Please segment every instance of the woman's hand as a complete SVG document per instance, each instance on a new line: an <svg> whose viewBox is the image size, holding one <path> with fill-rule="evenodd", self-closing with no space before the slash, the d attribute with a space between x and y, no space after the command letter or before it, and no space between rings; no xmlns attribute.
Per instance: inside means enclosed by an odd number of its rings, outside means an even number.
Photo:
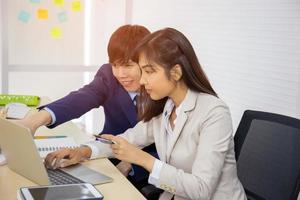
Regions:
<svg viewBox="0 0 300 200"><path fill-rule="evenodd" d="M118 159L126 162L136 164L141 166L150 172L152 171L152 169L155 159L153 156L147 153L133 145L128 142L123 138L118 136L103 134L101 137L115 142L116 144L111 145L114 156Z"/></svg>
<svg viewBox="0 0 300 200"><path fill-rule="evenodd" d="M76 149L65 148L48 154L45 159L45 166L48 168L54 169L61 168L76 164L83 160L85 158L89 158L91 155L91 150L89 147L85 146L84 147L74 148Z"/></svg>

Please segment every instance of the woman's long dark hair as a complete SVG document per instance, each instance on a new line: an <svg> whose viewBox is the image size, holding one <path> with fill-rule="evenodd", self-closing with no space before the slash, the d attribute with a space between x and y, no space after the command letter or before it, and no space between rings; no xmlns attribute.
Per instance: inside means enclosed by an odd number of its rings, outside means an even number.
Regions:
<svg viewBox="0 0 300 200"><path fill-rule="evenodd" d="M146 58L150 62L158 64L164 68L167 76L170 77L170 70L177 64L181 66L182 72L182 79L189 89L199 92L218 96L214 90L208 80L198 60L194 50L191 44L185 36L180 32L172 28L166 28L155 32L145 37L139 44L136 49L135 53L139 55L143 54ZM142 103L139 107L139 118L146 122L150 120L154 117L162 113L167 99L167 97L163 99L159 100L152 100L146 92L144 87L142 86L140 99Z"/></svg>

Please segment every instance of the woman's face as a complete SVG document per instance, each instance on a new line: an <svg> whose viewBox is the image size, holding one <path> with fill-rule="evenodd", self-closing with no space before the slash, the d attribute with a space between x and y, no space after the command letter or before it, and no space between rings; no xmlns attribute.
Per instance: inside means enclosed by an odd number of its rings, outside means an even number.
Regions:
<svg viewBox="0 0 300 200"><path fill-rule="evenodd" d="M153 100L159 100L170 95L173 91L175 88L175 82L171 80L167 77L166 73L163 67L153 62L149 62L143 54L142 53L139 57L139 64L142 74L140 81L140 84L144 86L147 92Z"/></svg>

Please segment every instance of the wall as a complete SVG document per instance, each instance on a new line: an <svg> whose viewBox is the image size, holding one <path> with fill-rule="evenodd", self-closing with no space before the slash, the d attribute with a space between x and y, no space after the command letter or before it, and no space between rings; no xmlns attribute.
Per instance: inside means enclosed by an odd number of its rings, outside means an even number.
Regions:
<svg viewBox="0 0 300 200"><path fill-rule="evenodd" d="M2 5L0 2L0 39L1 37L0 42L0 48L1 46L0 51L0 93L2 93Z"/></svg>
<svg viewBox="0 0 300 200"><path fill-rule="evenodd" d="M35 3L31 3L31 1L5 0L7 3L7 11L8 21L7 25L8 37L8 59L9 65L36 66L42 69L44 65L83 65L84 23L84 1L81 0L82 7L80 11L74 12L71 8L72 2L66 1L63 6L57 6L51 1L42 1ZM47 19L38 19L37 11L44 8L48 13ZM57 34L58 39L51 35L51 31L55 26L61 30L61 34ZM65 20L59 20L61 15L62 13ZM19 17L26 14L30 17Z"/></svg>
<svg viewBox="0 0 300 200"><path fill-rule="evenodd" d="M3 67L2 58L2 47L3 49L2 42L2 29L3 31L2 24L2 2L0 2L0 48L1 46L0 51L0 93L2 93L2 78L3 80L2 75L3 77L2 71Z"/></svg>
<svg viewBox="0 0 300 200"><path fill-rule="evenodd" d="M229 105L232 113L234 127L235 129L245 109L255 109L278 113L300 118L300 11L300 2L292 0L277 0L273 1L267 0L241 1L236 0L222 1L187 0L183 3L179 0L168 0L162 1L156 0L150 1L133 0L133 23L144 24L153 30L169 26L179 29L189 38L194 47L200 61L209 78L220 97Z"/></svg>
<svg viewBox="0 0 300 200"><path fill-rule="evenodd" d="M255 109L284 114L300 118L300 56L300 5L299 1L289 0L265 0L243 1L233 0L221 2L220 1L188 0L183 3L179 0L163 0L143 1L135 0L125 1L121 0L115 1L96 1L86 0L91 4L90 21L89 53L86 63L96 67L84 77L84 67L64 68L41 71L38 66L32 66L27 70L21 67L15 68L9 73L10 79L9 88L11 92L33 92L41 94L45 91L54 100L81 86L91 80L98 66L107 61L106 48L109 36L115 28L125 23L125 15L135 24L144 24L153 31L168 26L174 27L185 33L192 43L201 63L218 94L230 107L233 119L235 129L244 110L249 109ZM97 125L99 121L103 122L103 116L94 113L92 117L86 120L86 123L91 123L91 131L100 130ZM125 2L130 2L131 17L125 13ZM66 85L57 89L52 89L58 83ZM68 77L68 82L64 83L65 77ZM56 78L55 85L52 77Z"/></svg>
<svg viewBox="0 0 300 200"><path fill-rule="evenodd" d="M52 65L51 63L45 62L45 59L39 59L37 63L30 64L30 59L24 63L14 62L14 60L20 60L21 55L10 55L9 78L8 90L10 93L23 94L32 94L49 97L52 101L67 95L71 90L76 90L89 82L93 79L94 75L100 66L108 61L106 49L109 37L114 30L125 23L125 5L126 1L120 0L111 1L107 0L96 1L92 0L84 0L84 27L79 35L84 37L84 43L80 49L84 48L80 56L78 63L70 62L70 59L64 58L65 60L59 64ZM97 133L102 129L104 120L103 110L101 109L94 109L80 118L77 122L82 122L88 132L93 133ZM30 37L21 32L14 32L14 38ZM63 48L69 48L68 45ZM72 54L71 50L68 54ZM15 11L17 9L13 7Z"/></svg>

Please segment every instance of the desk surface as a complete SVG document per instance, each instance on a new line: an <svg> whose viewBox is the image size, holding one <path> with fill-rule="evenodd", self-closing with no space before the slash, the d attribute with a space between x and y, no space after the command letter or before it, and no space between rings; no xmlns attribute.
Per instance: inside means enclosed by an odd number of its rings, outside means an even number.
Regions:
<svg viewBox="0 0 300 200"><path fill-rule="evenodd" d="M145 199L141 193L126 179L108 159L104 158L100 159L88 161L81 163L91 168L113 178L113 182L99 185L95 187L105 196L105 200L109 200L122 199L128 200L135 199L133 200ZM0 167L0 198L7 200L12 200L16 199L17 190L21 187L32 186L36 185L36 184L12 171L5 165ZM65 135L72 136L76 142L81 143L90 140L85 134L81 132L77 126L71 122L68 122L54 129L48 129L44 127L38 128L36 135Z"/></svg>
<svg viewBox="0 0 300 200"><path fill-rule="evenodd" d="M108 159L104 158L106 159L101 159L84 162L83 164L93 169L109 176L114 179L112 183L108 183L95 186L104 196L106 200L124 199L128 200L135 199L133 200L145 199L141 193L123 176ZM17 191L20 187L31 186L37 185L36 184L25 178L12 171L6 166L0 166L0 198L7 200L15 200L16 198Z"/></svg>

